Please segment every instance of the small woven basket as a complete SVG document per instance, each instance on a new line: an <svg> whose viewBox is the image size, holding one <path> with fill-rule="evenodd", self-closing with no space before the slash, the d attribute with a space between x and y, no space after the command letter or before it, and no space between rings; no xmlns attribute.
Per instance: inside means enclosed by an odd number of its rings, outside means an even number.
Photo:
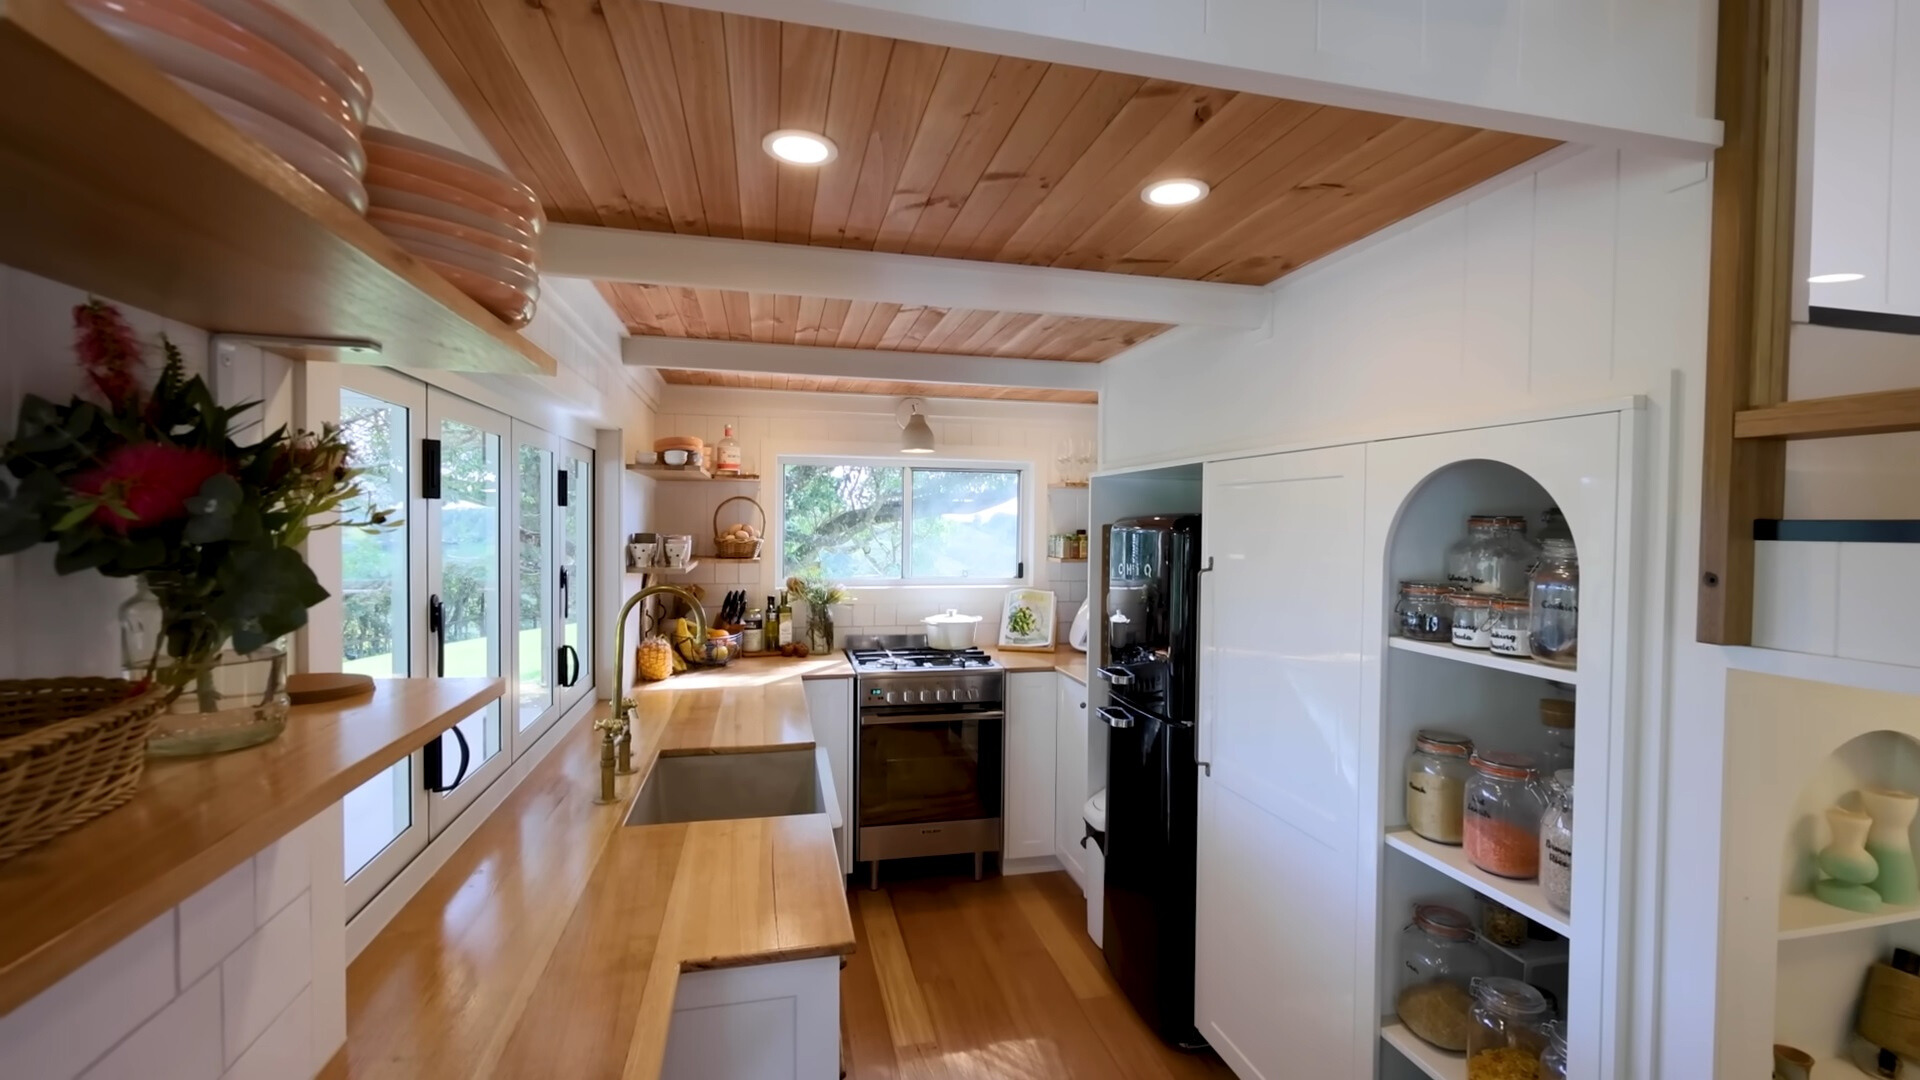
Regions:
<svg viewBox="0 0 1920 1080"><path fill-rule="evenodd" d="M742 495L728 498L716 506L713 521L715 551L717 558L750 560L761 558L763 539L742 541L722 536L721 512L730 502L741 501L749 503L759 513L760 523L758 527L763 534L768 519L763 507L751 497Z"/></svg>
<svg viewBox="0 0 1920 1080"><path fill-rule="evenodd" d="M121 679L80 678L35 680L0 680L0 862L118 807L133 797L143 773L149 733L166 700L164 687L137 692L135 684Z"/></svg>

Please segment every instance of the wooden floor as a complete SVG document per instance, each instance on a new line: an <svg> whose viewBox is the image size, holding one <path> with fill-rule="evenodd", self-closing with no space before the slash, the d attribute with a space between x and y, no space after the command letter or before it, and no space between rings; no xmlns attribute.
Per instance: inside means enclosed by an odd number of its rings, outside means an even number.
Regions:
<svg viewBox="0 0 1920 1080"><path fill-rule="evenodd" d="M1109 975L1100 952L1085 932L1084 900L1064 872L1000 878L931 878L888 883L877 893L858 886L848 893L859 947L843 973L843 1011L849 1080L1181 1080L1204 1077L1232 1080L1231 1072L1212 1054L1185 1054L1165 1046L1139 1019Z"/></svg>

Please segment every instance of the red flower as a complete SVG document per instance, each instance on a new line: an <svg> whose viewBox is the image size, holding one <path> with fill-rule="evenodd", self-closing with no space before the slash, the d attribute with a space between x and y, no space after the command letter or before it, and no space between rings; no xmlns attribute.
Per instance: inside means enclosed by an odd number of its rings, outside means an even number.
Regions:
<svg viewBox="0 0 1920 1080"><path fill-rule="evenodd" d="M116 414L130 413L137 406L142 392L137 373L143 362L141 348L131 328L117 308L97 300L91 300L73 309L76 332L76 354L88 378Z"/></svg>
<svg viewBox="0 0 1920 1080"><path fill-rule="evenodd" d="M71 487L86 495L113 494L132 516L131 520L103 505L91 517L95 523L121 533L186 515L186 501L198 493L205 481L227 470L225 460L210 452L153 443L125 444L105 454L100 467L76 476Z"/></svg>

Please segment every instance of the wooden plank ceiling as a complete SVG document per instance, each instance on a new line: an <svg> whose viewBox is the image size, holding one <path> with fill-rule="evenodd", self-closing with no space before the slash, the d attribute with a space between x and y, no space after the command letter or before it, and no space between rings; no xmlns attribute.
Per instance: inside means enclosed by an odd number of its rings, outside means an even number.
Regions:
<svg viewBox="0 0 1920 1080"><path fill-rule="evenodd" d="M554 221L1246 284L1264 284L1553 147L1548 140L638 0L388 0L394 11L515 174L534 186ZM965 310L901 309L816 298L714 293L620 284L603 286L633 333L667 335L878 347L1098 361L1166 327ZM779 165L760 149L763 135L784 126L826 133L840 156L819 169ZM1209 182L1211 197L1181 209L1150 207L1138 195L1148 181L1185 175Z"/></svg>
<svg viewBox="0 0 1920 1080"><path fill-rule="evenodd" d="M1025 387L999 387L791 375L661 369L659 373L667 384L735 387L770 390L849 393L903 397L933 397L1094 404L1098 399L1093 391L1066 390Z"/></svg>

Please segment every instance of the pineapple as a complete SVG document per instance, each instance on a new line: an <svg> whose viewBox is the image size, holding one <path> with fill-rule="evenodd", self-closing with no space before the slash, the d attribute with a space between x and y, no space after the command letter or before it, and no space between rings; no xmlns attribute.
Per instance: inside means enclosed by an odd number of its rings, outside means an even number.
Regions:
<svg viewBox="0 0 1920 1080"><path fill-rule="evenodd" d="M638 667L640 676L644 681L661 681L671 676L675 669L673 650L667 639L659 635L652 635L645 639L639 649Z"/></svg>

